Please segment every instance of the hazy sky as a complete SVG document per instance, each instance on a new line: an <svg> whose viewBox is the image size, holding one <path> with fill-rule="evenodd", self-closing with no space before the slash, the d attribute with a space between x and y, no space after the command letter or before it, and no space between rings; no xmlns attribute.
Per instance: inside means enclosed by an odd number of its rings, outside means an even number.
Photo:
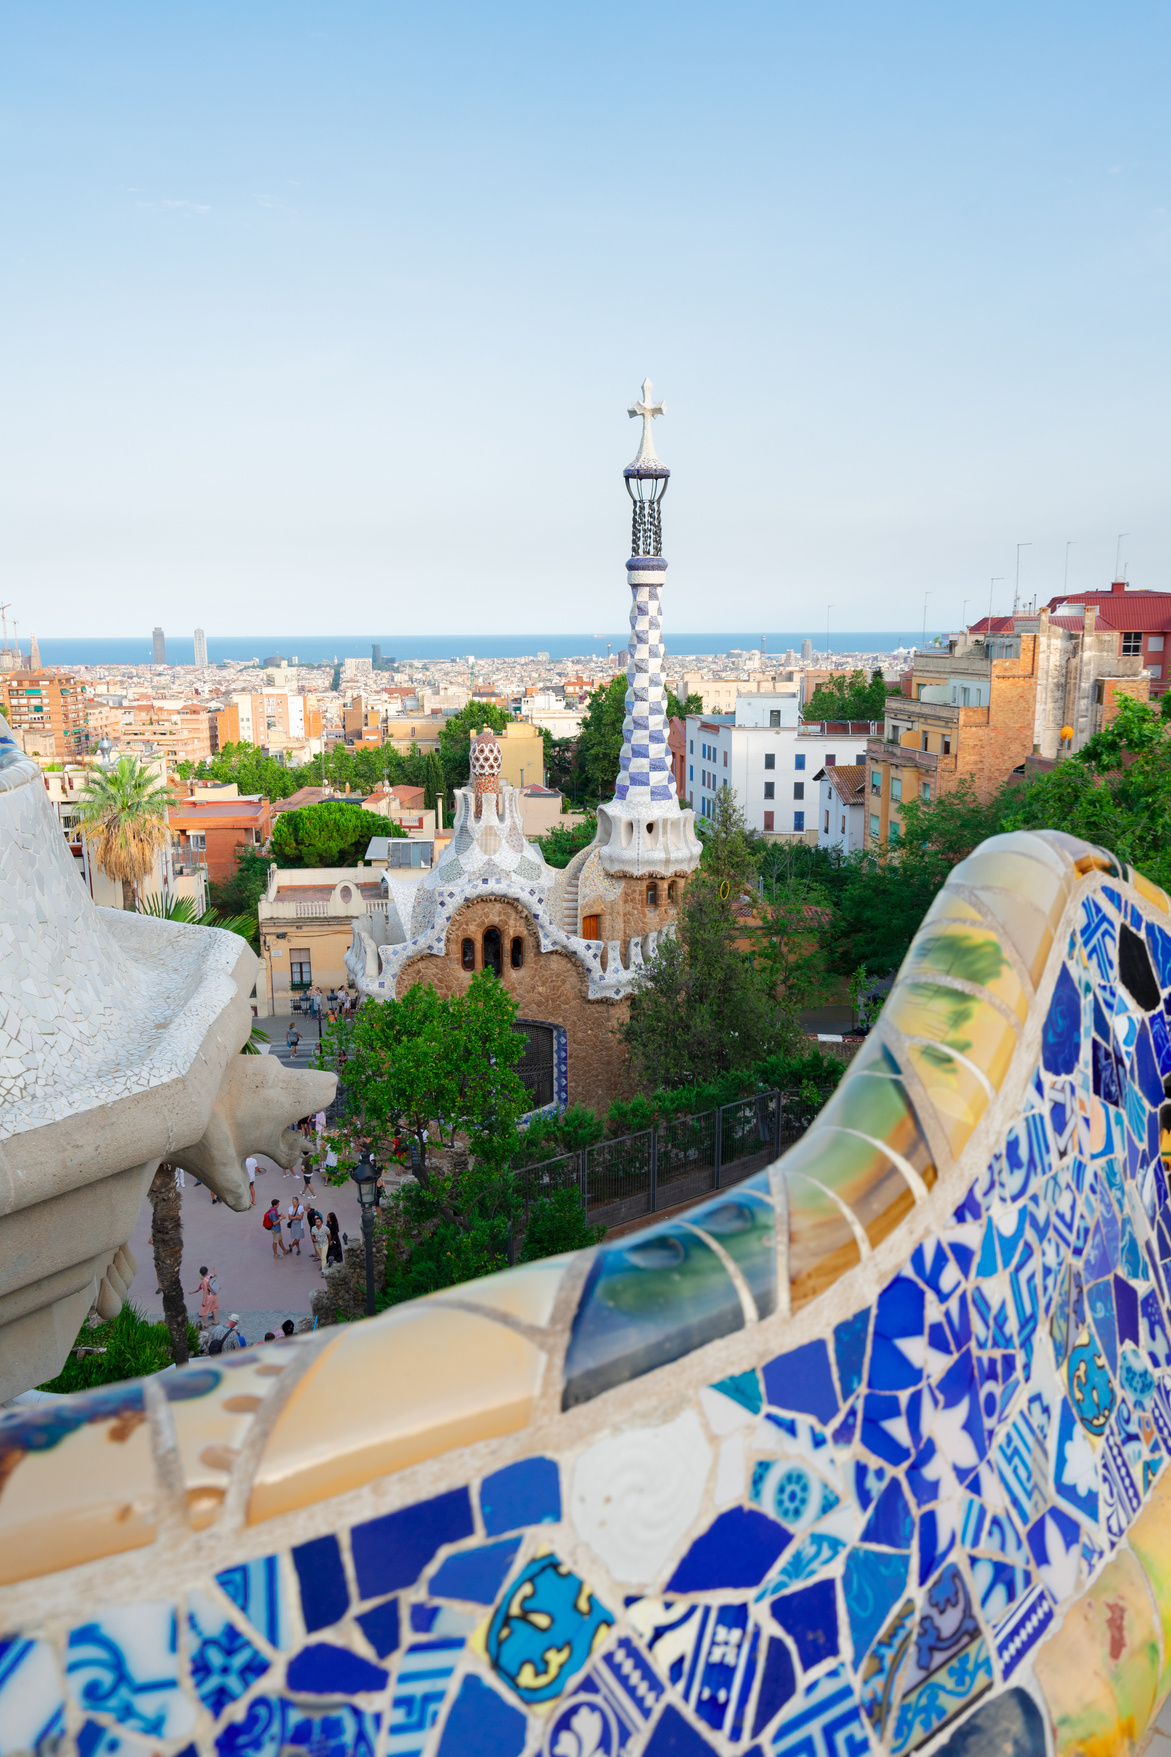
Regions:
<svg viewBox="0 0 1171 1757"><path fill-rule="evenodd" d="M674 474L665 509L669 626L694 630L820 627L902 628L945 627L984 611L993 574L999 610L1010 607L1017 541L1024 594L1060 592L1069 538L1071 588L1109 582L1119 532L1133 585L1171 585L1168 412L1171 267L1171 10L1152 4L678 4L321 4L8 1L0 11L0 590L28 633L94 635L203 624L210 633L582 631L623 621L629 517L620 473L639 435L623 411L648 372L669 406L655 437Z"/></svg>

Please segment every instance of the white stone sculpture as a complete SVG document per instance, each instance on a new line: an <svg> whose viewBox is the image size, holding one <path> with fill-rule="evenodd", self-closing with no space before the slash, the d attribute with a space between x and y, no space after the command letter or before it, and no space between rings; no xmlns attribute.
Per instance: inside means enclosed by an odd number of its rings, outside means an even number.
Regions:
<svg viewBox="0 0 1171 1757"><path fill-rule="evenodd" d="M230 1207L242 1211L250 1202L244 1155L261 1151L287 1167L295 1162L302 1140L288 1125L330 1101L337 1083L331 1073L286 1070L274 1057L240 1057L253 1023L249 1000L258 961L243 939L232 933L95 907L79 877L51 807L38 765L21 753L0 718L0 1401L57 1374L89 1308L115 1316L136 1266L126 1247L152 1176L164 1158L190 1169Z"/></svg>

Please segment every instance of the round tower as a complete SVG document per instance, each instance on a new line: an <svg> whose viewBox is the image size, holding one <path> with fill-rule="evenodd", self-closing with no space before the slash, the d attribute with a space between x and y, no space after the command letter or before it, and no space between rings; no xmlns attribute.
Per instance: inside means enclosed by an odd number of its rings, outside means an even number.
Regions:
<svg viewBox="0 0 1171 1757"><path fill-rule="evenodd" d="M650 378L644 380L641 399L629 406L628 415L642 418L643 428L638 454L622 473L632 505L632 553L625 566L632 597L623 744L614 801L598 809L598 847L605 872L615 877L668 879L688 875L698 864L701 851L691 810L679 806L668 746L668 727L661 602L667 564L662 554L662 506L671 472L656 455L651 422L665 412L665 402L653 402Z"/></svg>

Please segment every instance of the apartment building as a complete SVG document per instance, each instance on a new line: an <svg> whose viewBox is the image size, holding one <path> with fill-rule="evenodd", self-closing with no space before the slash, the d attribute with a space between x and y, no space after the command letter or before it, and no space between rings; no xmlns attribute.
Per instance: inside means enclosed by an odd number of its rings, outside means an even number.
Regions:
<svg viewBox="0 0 1171 1757"><path fill-rule="evenodd" d="M686 799L701 820L714 817L716 796L723 785L730 786L750 826L768 839L817 843L819 795L815 775L840 763L859 765L866 762L866 743L875 730L873 723L802 723L796 695L760 692L738 696L735 715L687 717Z"/></svg>
<svg viewBox="0 0 1171 1757"><path fill-rule="evenodd" d="M791 695L803 701L801 672L790 669L771 672L752 672L747 677L711 678L697 672L684 672L681 689L681 700L694 693L700 696L705 714L735 714L737 698L742 694Z"/></svg>
<svg viewBox="0 0 1171 1757"><path fill-rule="evenodd" d="M223 882L235 871L237 848L241 845L260 849L268 842L271 832L271 815L269 799L259 796L211 797L201 793L179 801L169 808L169 819L177 844L176 851L180 859L203 860L210 879Z"/></svg>
<svg viewBox="0 0 1171 1757"><path fill-rule="evenodd" d="M1048 607L1051 618L1073 614L1080 620L1083 610L1094 610L1097 630L1108 630L1118 640L1115 650L1117 657L1136 658L1150 677L1150 696L1158 698L1171 686L1171 592L1129 588L1126 581L1113 581L1108 591L1090 591L1063 595L1050 600Z"/></svg>
<svg viewBox="0 0 1171 1757"><path fill-rule="evenodd" d="M991 633L984 618L975 630L952 638L947 652L916 654L905 696L890 698L884 728L868 742L866 845L898 841L902 832L902 808L909 799L932 800L970 778L980 799L986 801L1034 753L1048 757L1081 747L1092 733L1113 721L1123 695L1147 699L1150 682L1139 653L1121 654L1118 631L1098 629L1095 608L1086 605L1078 616L1052 617L1046 608L1037 617L993 619ZM1061 742L1063 728L1073 727L1073 739Z"/></svg>
<svg viewBox="0 0 1171 1757"><path fill-rule="evenodd" d="M315 696L282 689L266 689L258 692L233 694L216 716L216 748L221 749L227 744L249 743L259 748L267 748L274 742L285 748L289 741L320 741L322 734L322 716Z"/></svg>
<svg viewBox="0 0 1171 1757"><path fill-rule="evenodd" d="M834 765L820 770L814 778L819 787L817 846L844 856L864 847L867 773L866 764L851 763Z"/></svg>
<svg viewBox="0 0 1171 1757"><path fill-rule="evenodd" d="M11 728L16 742L26 754L50 761L74 761L88 752L91 746L87 685L70 674L43 668L39 670L0 672L0 707Z"/></svg>

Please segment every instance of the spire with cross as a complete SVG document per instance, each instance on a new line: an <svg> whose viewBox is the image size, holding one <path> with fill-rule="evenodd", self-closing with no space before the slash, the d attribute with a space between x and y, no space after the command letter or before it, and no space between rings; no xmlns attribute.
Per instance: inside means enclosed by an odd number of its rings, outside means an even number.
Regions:
<svg viewBox="0 0 1171 1757"><path fill-rule="evenodd" d="M649 377L643 381L641 399L628 406L628 415L632 418L642 416L643 429L640 447L636 456L625 472L626 476L648 477L655 478L669 476L669 470L656 456L652 430L652 420L666 412L666 404L662 401L656 403L652 400L653 384Z"/></svg>

